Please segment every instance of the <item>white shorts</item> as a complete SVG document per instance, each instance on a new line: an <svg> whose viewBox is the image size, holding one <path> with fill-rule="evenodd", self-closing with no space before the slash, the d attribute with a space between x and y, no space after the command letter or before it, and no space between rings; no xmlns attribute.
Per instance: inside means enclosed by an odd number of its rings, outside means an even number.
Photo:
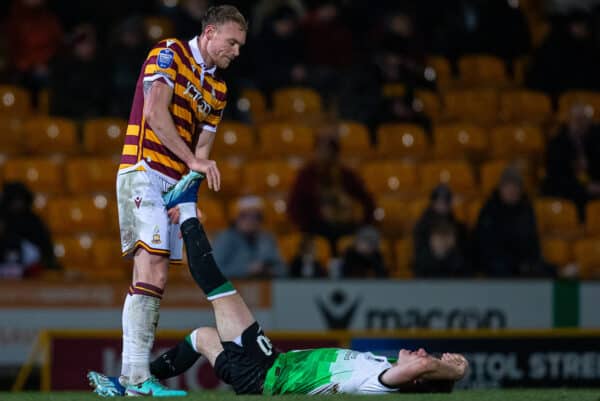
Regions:
<svg viewBox="0 0 600 401"><path fill-rule="evenodd" d="M151 169L143 160L135 165L119 171L117 177L117 197L122 256L131 256L138 247L142 247L150 253L169 257L173 262L182 261L183 241L179 236L179 224L171 224L161 195L175 184L175 180Z"/></svg>

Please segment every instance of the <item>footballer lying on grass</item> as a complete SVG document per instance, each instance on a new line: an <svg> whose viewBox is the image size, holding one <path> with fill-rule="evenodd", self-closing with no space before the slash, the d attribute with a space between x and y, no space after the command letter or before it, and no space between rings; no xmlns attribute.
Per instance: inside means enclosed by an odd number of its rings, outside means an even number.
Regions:
<svg viewBox="0 0 600 401"><path fill-rule="evenodd" d="M183 216L176 207L179 198L189 200L197 191L201 177L183 177L173 191L184 188L181 194L171 195L171 200L165 202L173 221L182 221L181 230L187 250L190 271L212 305L217 327L204 327L196 329L183 341L159 357L151 363L151 373L157 381L178 375L190 368L201 355L208 359L220 379L232 386L237 394L261 394L270 395L294 393L305 394L325 394L342 393L365 394L399 392L451 392L454 383L464 377L468 365L466 359L460 354L445 353L439 358L429 355L423 348L416 351L400 350L397 359L393 360L371 354L344 349L328 348L292 351L283 353L274 348L245 303L229 281L223 276L213 258L209 242L202 226L195 216ZM125 393L117 377L109 377L97 372L88 372L88 378L95 392L103 396L117 396ZM164 388L164 392L140 395L166 396L185 395L184 391ZM196 181L191 185L186 180Z"/></svg>

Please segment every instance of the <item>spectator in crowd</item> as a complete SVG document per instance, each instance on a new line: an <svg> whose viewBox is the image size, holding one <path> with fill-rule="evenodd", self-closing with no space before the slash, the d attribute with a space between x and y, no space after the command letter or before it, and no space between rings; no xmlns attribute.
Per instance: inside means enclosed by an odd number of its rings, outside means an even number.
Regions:
<svg viewBox="0 0 600 401"><path fill-rule="evenodd" d="M111 65L121 61L111 55L103 61L98 54L96 32L94 26L87 24L81 24L75 28L70 40L70 51L65 55L58 58L52 67L51 74L50 97L51 114L77 119L83 119L101 116L105 111L105 103L108 97L115 95L107 93L108 78Z"/></svg>
<svg viewBox="0 0 600 401"><path fill-rule="evenodd" d="M492 277L543 276L554 275L552 268L544 263L541 256L540 245L533 206L524 191L522 178L517 169L509 166L502 174L497 188L483 206L478 219L474 235L479 266L485 275Z"/></svg>
<svg viewBox="0 0 600 401"><path fill-rule="evenodd" d="M111 115L128 118L132 100L132 93L134 93L139 73L140 64L144 61L148 51L148 46L142 18L138 17L130 17L119 24L113 33L113 45L109 50L111 57L115 62L111 64L111 81L112 87L110 103L108 107Z"/></svg>
<svg viewBox="0 0 600 401"><path fill-rule="evenodd" d="M381 250L381 240L379 232L373 226L366 226L359 229L356 234L354 242L345 252L341 263L341 277L346 278L362 278L371 277L384 278L388 276Z"/></svg>
<svg viewBox="0 0 600 401"><path fill-rule="evenodd" d="M208 0L183 0L177 9L173 18L173 22L176 30L176 37L183 40L188 40L197 35L199 28L202 24L202 19L208 7Z"/></svg>
<svg viewBox="0 0 600 401"><path fill-rule="evenodd" d="M580 219L584 220L585 205L588 200L600 197L600 135L598 127L593 125L591 107L584 104L575 104L570 110L568 122L562 126L558 134L548 142L546 153L546 177L542 185L542 191L545 195L565 198L573 201L578 208Z"/></svg>
<svg viewBox="0 0 600 401"><path fill-rule="evenodd" d="M34 244L24 239L15 232L9 229L3 216L0 216L0 279L18 279L37 275L41 271L40 260L40 251Z"/></svg>
<svg viewBox="0 0 600 401"><path fill-rule="evenodd" d="M304 235L301 241L297 253L290 263L290 277L297 278L320 278L327 277L327 270L322 265L317 258L317 255L314 237L308 235Z"/></svg>
<svg viewBox="0 0 600 401"><path fill-rule="evenodd" d="M7 232L10 236L14 235L32 244L38 249L41 257L40 262L43 267L51 269L55 269L59 267L55 257L53 244L49 230L39 216L33 212L32 208L33 200L33 194L21 183L4 183L0 205L1 215Z"/></svg>
<svg viewBox="0 0 600 401"><path fill-rule="evenodd" d="M337 256L336 242L340 237L354 233L358 227L373 222L374 202L359 175L353 170L343 165L339 157L340 146L336 128L328 126L322 128L317 138L314 159L301 168L289 193L288 211L290 218L299 228L302 232L317 235L322 235L330 241L333 256Z"/></svg>
<svg viewBox="0 0 600 401"><path fill-rule="evenodd" d="M266 22L278 9L285 8L291 9L299 18L303 18L306 12L305 6L303 0L259 0L253 8L252 15L252 26L250 27L250 31L254 37L264 31Z"/></svg>
<svg viewBox="0 0 600 401"><path fill-rule="evenodd" d="M267 278L284 276L286 272L274 236L262 229L264 206L262 200L255 196L244 196L237 201L235 213L235 220L232 226L219 234L214 240L213 251L216 262L225 276L229 278Z"/></svg>
<svg viewBox="0 0 600 401"><path fill-rule="evenodd" d="M415 258L414 263L414 272L416 277L461 277L470 275L472 271L470 262L466 227L455 218L452 209L452 192L446 184L440 184L431 192L431 201L428 207L415 225L413 233L414 249Z"/></svg>
<svg viewBox="0 0 600 401"><path fill-rule="evenodd" d="M48 8L45 0L14 0L5 27L9 56L8 60L12 65L13 72L16 76L16 82L35 92L47 85L49 70L49 63L60 48L63 40L63 33L61 25L57 17Z"/></svg>

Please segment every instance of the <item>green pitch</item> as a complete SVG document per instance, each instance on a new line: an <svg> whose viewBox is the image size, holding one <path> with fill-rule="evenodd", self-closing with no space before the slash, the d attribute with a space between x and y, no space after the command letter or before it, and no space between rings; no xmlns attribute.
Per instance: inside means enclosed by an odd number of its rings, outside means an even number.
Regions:
<svg viewBox="0 0 600 401"><path fill-rule="evenodd" d="M568 401L572 400L583 401L600 401L600 391L594 390L548 389L529 389L527 390L480 390L458 391L451 394L396 395L374 396L352 396L346 395L324 396L290 396L274 397L236 396L232 393L226 392L199 392L191 393L188 397L178 398L161 398L161 400L170 401L224 401L228 400L245 401L257 401L263 399L272 399L286 401L329 399L355 401L388 401L392 400L399 401L502 401L510 400L521 401ZM71 401L104 400L92 393L74 392L34 393L36 392L14 393L0 392L0 400L5 401Z"/></svg>

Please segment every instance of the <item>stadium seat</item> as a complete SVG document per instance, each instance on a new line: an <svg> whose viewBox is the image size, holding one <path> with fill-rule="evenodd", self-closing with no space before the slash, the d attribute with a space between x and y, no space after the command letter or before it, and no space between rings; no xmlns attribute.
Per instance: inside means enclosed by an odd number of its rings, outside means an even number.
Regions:
<svg viewBox="0 0 600 401"><path fill-rule="evenodd" d="M441 183L446 183L456 192L464 195L471 194L477 191L475 180L472 169L468 163L464 161L435 161L421 164L419 167L421 180L421 189L425 194L429 194L434 187Z"/></svg>
<svg viewBox="0 0 600 401"><path fill-rule="evenodd" d="M24 152L25 148L23 140L22 127L22 120L8 116L0 115L0 128L1 132L0 139L0 154L6 155L17 155Z"/></svg>
<svg viewBox="0 0 600 401"><path fill-rule="evenodd" d="M79 158L75 159L69 159L66 163L66 179L68 191L72 194L82 194L89 193L89 194L101 192L114 196L116 185L116 179L118 164L116 160L109 158Z"/></svg>
<svg viewBox="0 0 600 401"><path fill-rule="evenodd" d="M213 147L212 153L216 158L231 157L246 159L255 155L257 148L253 128L246 124L230 121L224 121L219 124L217 133Z"/></svg>
<svg viewBox="0 0 600 401"><path fill-rule="evenodd" d="M289 220L287 212L287 198L284 196L277 196L273 197L264 198L264 219L265 227L271 231L278 234L286 234L291 232L294 227L291 221Z"/></svg>
<svg viewBox="0 0 600 401"><path fill-rule="evenodd" d="M48 205L48 223L50 228L53 233L64 235L80 233L100 234L107 233L111 231L110 223L108 222L109 216L107 209L109 205L107 197L103 195L87 196L78 196L70 198L65 197L61 198L50 199Z"/></svg>
<svg viewBox="0 0 600 401"><path fill-rule="evenodd" d="M577 236L582 233L579 225L576 208L573 202L564 199L554 198L539 198L534 201L534 206L536 214L537 223L539 232L543 235L552 235L564 238L572 238Z"/></svg>
<svg viewBox="0 0 600 401"><path fill-rule="evenodd" d="M125 135L127 128L127 121L115 118L98 118L85 121L83 128L83 145L86 152L95 156L102 155L120 155L122 151Z"/></svg>
<svg viewBox="0 0 600 401"><path fill-rule="evenodd" d="M500 87L507 86L509 82L504 61L498 57L480 54L470 55L462 56L458 61L459 78L461 83L465 86L476 87L484 87L488 86Z"/></svg>
<svg viewBox="0 0 600 401"><path fill-rule="evenodd" d="M396 263L395 264L395 268L391 270L392 277L399 278L412 278L414 275L413 269L414 249L414 243L412 237L405 237L395 241L394 246L394 251Z"/></svg>
<svg viewBox="0 0 600 401"><path fill-rule="evenodd" d="M363 164L359 170L368 189L371 193L378 197L381 195L394 195L407 196L414 195L418 186L417 168L415 164L401 161L388 161L383 160L379 161L375 161Z"/></svg>
<svg viewBox="0 0 600 401"><path fill-rule="evenodd" d="M481 166L480 171L480 175L482 195L487 196L496 189L499 182L501 176L504 171L510 164L510 162L505 160L492 160L486 162Z"/></svg>
<svg viewBox="0 0 600 401"><path fill-rule="evenodd" d="M586 238L575 241L573 248L574 258L579 268L579 277L583 279L596 279L600 278L600 238Z"/></svg>
<svg viewBox="0 0 600 401"><path fill-rule="evenodd" d="M359 158L363 160L368 158L372 155L372 151L369 132L367 126L359 122L347 121L343 121L338 125L339 141L340 139L341 156L344 158Z"/></svg>
<svg viewBox="0 0 600 401"><path fill-rule="evenodd" d="M53 194L59 194L64 192L64 167L62 163L45 158L20 158L18 159L9 159L4 166L4 182L13 181L17 181L22 182L28 186L31 191L40 193Z"/></svg>
<svg viewBox="0 0 600 401"><path fill-rule="evenodd" d="M435 121L440 117L441 112L441 108L440 99L437 93L430 90L418 89L414 91L413 105L413 109L418 112L422 112L426 115L431 119Z"/></svg>
<svg viewBox="0 0 600 401"><path fill-rule="evenodd" d="M253 123L260 123L266 120L269 114L267 110L266 101L265 96L259 91L255 89L244 89L241 94L237 102L236 106L239 112L246 114L250 114Z"/></svg>
<svg viewBox="0 0 600 401"><path fill-rule="evenodd" d="M449 90L443 94L444 109L443 114L443 118L447 120L458 121L469 121L473 123L488 126L492 124L497 120L498 114L498 94L496 90L492 89L472 89L470 90Z"/></svg>
<svg viewBox="0 0 600 401"><path fill-rule="evenodd" d="M37 109L38 115L47 116L50 114L50 99L51 97L50 90L46 88L39 91L38 95L37 104L38 102Z"/></svg>
<svg viewBox="0 0 600 401"><path fill-rule="evenodd" d="M102 237L95 239L92 249L93 268L87 272L91 279L101 279L114 281L127 280L131 278L131 272L132 260L121 257L121 251L120 240L118 236L114 237L110 237Z"/></svg>
<svg viewBox="0 0 600 401"><path fill-rule="evenodd" d="M263 161L253 161L246 164L243 169L243 184L244 192L252 194L265 195L269 193L284 193L288 191L292 184L297 172L297 168L291 164L285 161L275 161L265 160Z"/></svg>
<svg viewBox="0 0 600 401"><path fill-rule="evenodd" d="M529 56L523 56L513 60L513 70L514 82L518 88L524 86L525 78L529 65L530 61Z"/></svg>
<svg viewBox="0 0 600 401"><path fill-rule="evenodd" d="M466 214L464 223L470 228L474 228L476 226L481 210L484 205L485 200L478 198L474 198L465 203L465 210Z"/></svg>
<svg viewBox="0 0 600 401"><path fill-rule="evenodd" d="M434 152L437 159L456 159L460 158L475 159L479 160L487 153L488 143L488 139L487 134L483 128L469 123L449 123L437 125L433 130L434 146Z"/></svg>
<svg viewBox="0 0 600 401"><path fill-rule="evenodd" d="M0 85L0 115L15 118L26 117L31 111L31 96L27 90L13 85Z"/></svg>
<svg viewBox="0 0 600 401"><path fill-rule="evenodd" d="M299 233L292 233L277 238L278 245L281 256L286 263L290 263L294 258L298 254L301 242L305 238L305 234ZM311 240L314 242L316 253L316 258L326 270L327 269L331 255L331 251L329 243L326 239L320 236L310 236Z"/></svg>
<svg viewBox="0 0 600 401"><path fill-rule="evenodd" d="M544 260L555 265L560 268L565 266L572 261L573 257L572 256L571 247L569 242L563 239L549 237L551 238L542 238L541 245L542 253Z"/></svg>
<svg viewBox="0 0 600 401"><path fill-rule="evenodd" d="M381 124L377 130L377 152L381 157L406 158L418 160L422 159L426 156L428 148L428 144L424 130L419 125L411 124Z"/></svg>
<svg viewBox="0 0 600 401"><path fill-rule="evenodd" d="M284 88L275 90L273 94L273 105L275 117L281 120L288 120L301 119L305 122L319 120L322 112L322 101L319 93L312 89L308 88L301 88Z"/></svg>
<svg viewBox="0 0 600 401"><path fill-rule="evenodd" d="M259 153L264 157L279 157L294 156L305 157L311 154L314 148L314 133L312 128L303 125L290 123L280 123L274 122L260 125L258 129L259 149Z"/></svg>
<svg viewBox="0 0 600 401"><path fill-rule="evenodd" d="M383 233L390 236L398 236L412 231L414 224L420 215L419 209L423 207L422 203L418 203L410 201L404 201L389 197L382 197L376 200L376 208L374 212L374 217L376 222Z"/></svg>
<svg viewBox="0 0 600 401"><path fill-rule="evenodd" d="M443 88L449 87L452 83L453 78L450 63L446 58L439 56L432 56L428 57L426 62L427 66L433 70L433 77L437 83L438 87Z"/></svg>
<svg viewBox="0 0 600 401"><path fill-rule="evenodd" d="M404 97L407 91L406 89L406 85L402 83L385 83L382 87L382 93L383 97L389 98L400 97Z"/></svg>
<svg viewBox="0 0 600 401"><path fill-rule="evenodd" d="M498 158L512 159L516 157L521 157L532 160L538 160L542 157L544 150L544 137L539 127L534 125L514 125L509 124L496 126L491 130L490 141L491 157Z"/></svg>
<svg viewBox="0 0 600 401"><path fill-rule="evenodd" d="M60 154L75 154L80 151L77 136L77 129L74 122L67 119L55 117L39 117L26 120L23 125L23 129L27 150L32 153L41 155Z"/></svg>
<svg viewBox="0 0 600 401"><path fill-rule="evenodd" d="M582 103L589 107L589 112L593 119L596 123L600 122L600 92L584 91L568 91L559 96L559 121L567 121L572 106L578 103Z"/></svg>
<svg viewBox="0 0 600 401"><path fill-rule="evenodd" d="M591 200L586 204L585 227L585 231L587 236L600 236L600 200Z"/></svg>
<svg viewBox="0 0 600 401"><path fill-rule="evenodd" d="M172 20L167 17L157 16L148 16L144 18L144 26L146 35L149 40L153 42L156 42L166 38L174 37L175 31L174 26Z"/></svg>
<svg viewBox="0 0 600 401"><path fill-rule="evenodd" d="M551 118L553 113L551 100L549 96L543 92L521 89L520 90L506 91L501 93L500 98L500 119L505 122L510 123L520 123L541 124L547 121Z"/></svg>
<svg viewBox="0 0 600 401"><path fill-rule="evenodd" d="M80 269L94 263L91 250L94 240L90 235L78 235L74 236L59 236L54 239L54 253L60 265L69 270L72 269Z"/></svg>
<svg viewBox="0 0 600 401"><path fill-rule="evenodd" d="M213 233L227 228L230 222L223 203L220 200L208 197L200 197L198 203L198 207L200 210L200 220L207 232Z"/></svg>
<svg viewBox="0 0 600 401"><path fill-rule="evenodd" d="M224 196L238 196L242 191L242 168L243 164L239 161L235 159L224 159L226 160L217 159L217 166L221 174L221 186L218 195L222 194ZM202 198L203 191L207 190L207 184L202 184L200 192L200 197Z"/></svg>

